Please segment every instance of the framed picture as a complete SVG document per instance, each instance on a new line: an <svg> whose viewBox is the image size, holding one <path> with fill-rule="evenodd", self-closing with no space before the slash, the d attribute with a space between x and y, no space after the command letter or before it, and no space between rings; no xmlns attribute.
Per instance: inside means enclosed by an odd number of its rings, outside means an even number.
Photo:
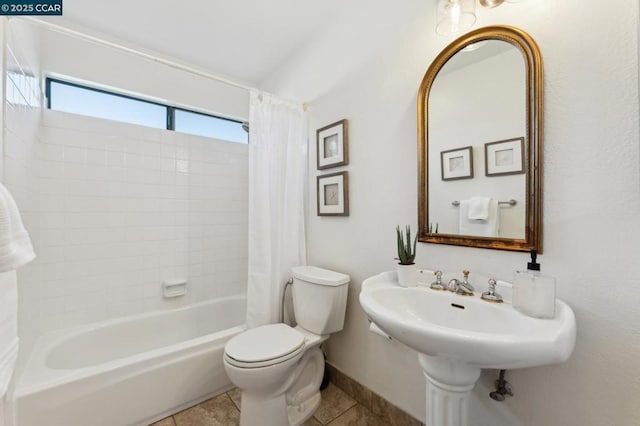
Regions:
<svg viewBox="0 0 640 426"><path fill-rule="evenodd" d="M317 212L318 216L349 216L348 189L348 171L325 175L317 176Z"/></svg>
<svg viewBox="0 0 640 426"><path fill-rule="evenodd" d="M443 181L466 179L473 178L473 151L471 146L444 151L441 152L441 175Z"/></svg>
<svg viewBox="0 0 640 426"><path fill-rule="evenodd" d="M487 143L484 145L485 153L485 173L486 177L519 174L524 173L524 159L525 161L524 140L523 136L518 138L510 139Z"/></svg>
<svg viewBox="0 0 640 426"><path fill-rule="evenodd" d="M317 169L320 170L349 164L348 163L348 121L345 119L324 127L317 130Z"/></svg>

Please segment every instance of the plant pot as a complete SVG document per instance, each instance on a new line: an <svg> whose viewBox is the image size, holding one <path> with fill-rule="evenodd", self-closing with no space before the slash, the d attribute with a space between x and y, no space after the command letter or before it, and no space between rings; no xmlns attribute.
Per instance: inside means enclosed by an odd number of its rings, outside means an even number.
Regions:
<svg viewBox="0 0 640 426"><path fill-rule="evenodd" d="M398 282L400 286L405 287L412 287L417 286L418 277L418 273L417 268L415 264L406 265L398 264L397 270Z"/></svg>

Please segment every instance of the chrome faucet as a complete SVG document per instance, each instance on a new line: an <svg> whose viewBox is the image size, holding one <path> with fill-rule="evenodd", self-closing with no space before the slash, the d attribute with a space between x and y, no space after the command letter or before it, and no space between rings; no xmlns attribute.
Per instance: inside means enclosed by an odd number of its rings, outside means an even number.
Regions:
<svg viewBox="0 0 640 426"><path fill-rule="evenodd" d="M448 283L447 288L450 291L460 295L474 295L474 287L468 282L469 271L464 269L463 273L464 277L462 281L455 278L451 279Z"/></svg>

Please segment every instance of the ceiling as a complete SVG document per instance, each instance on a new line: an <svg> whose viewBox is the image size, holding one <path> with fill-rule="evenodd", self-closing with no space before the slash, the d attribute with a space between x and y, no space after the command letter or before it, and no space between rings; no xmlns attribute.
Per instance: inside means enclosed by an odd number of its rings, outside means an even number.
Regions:
<svg viewBox="0 0 640 426"><path fill-rule="evenodd" d="M306 0L191 0L185 3L166 0L64 0L64 15L58 23L76 28L83 28L94 35L100 34L157 52L163 56L178 60L253 85L258 85L316 34L322 32L337 14L343 2L336 0L311 1Z"/></svg>

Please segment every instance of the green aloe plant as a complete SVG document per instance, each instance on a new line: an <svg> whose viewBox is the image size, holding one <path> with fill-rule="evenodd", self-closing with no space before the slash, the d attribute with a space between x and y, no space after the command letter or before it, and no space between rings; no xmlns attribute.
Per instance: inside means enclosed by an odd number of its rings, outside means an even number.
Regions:
<svg viewBox="0 0 640 426"><path fill-rule="evenodd" d="M411 243L411 233L410 226L406 224L406 228L404 234L401 230L399 225L396 229L397 235L397 240L398 256L399 264L404 265L409 265L414 264L416 254L416 250L417 236L413 239L413 246ZM405 238L405 233L406 235L406 241Z"/></svg>

